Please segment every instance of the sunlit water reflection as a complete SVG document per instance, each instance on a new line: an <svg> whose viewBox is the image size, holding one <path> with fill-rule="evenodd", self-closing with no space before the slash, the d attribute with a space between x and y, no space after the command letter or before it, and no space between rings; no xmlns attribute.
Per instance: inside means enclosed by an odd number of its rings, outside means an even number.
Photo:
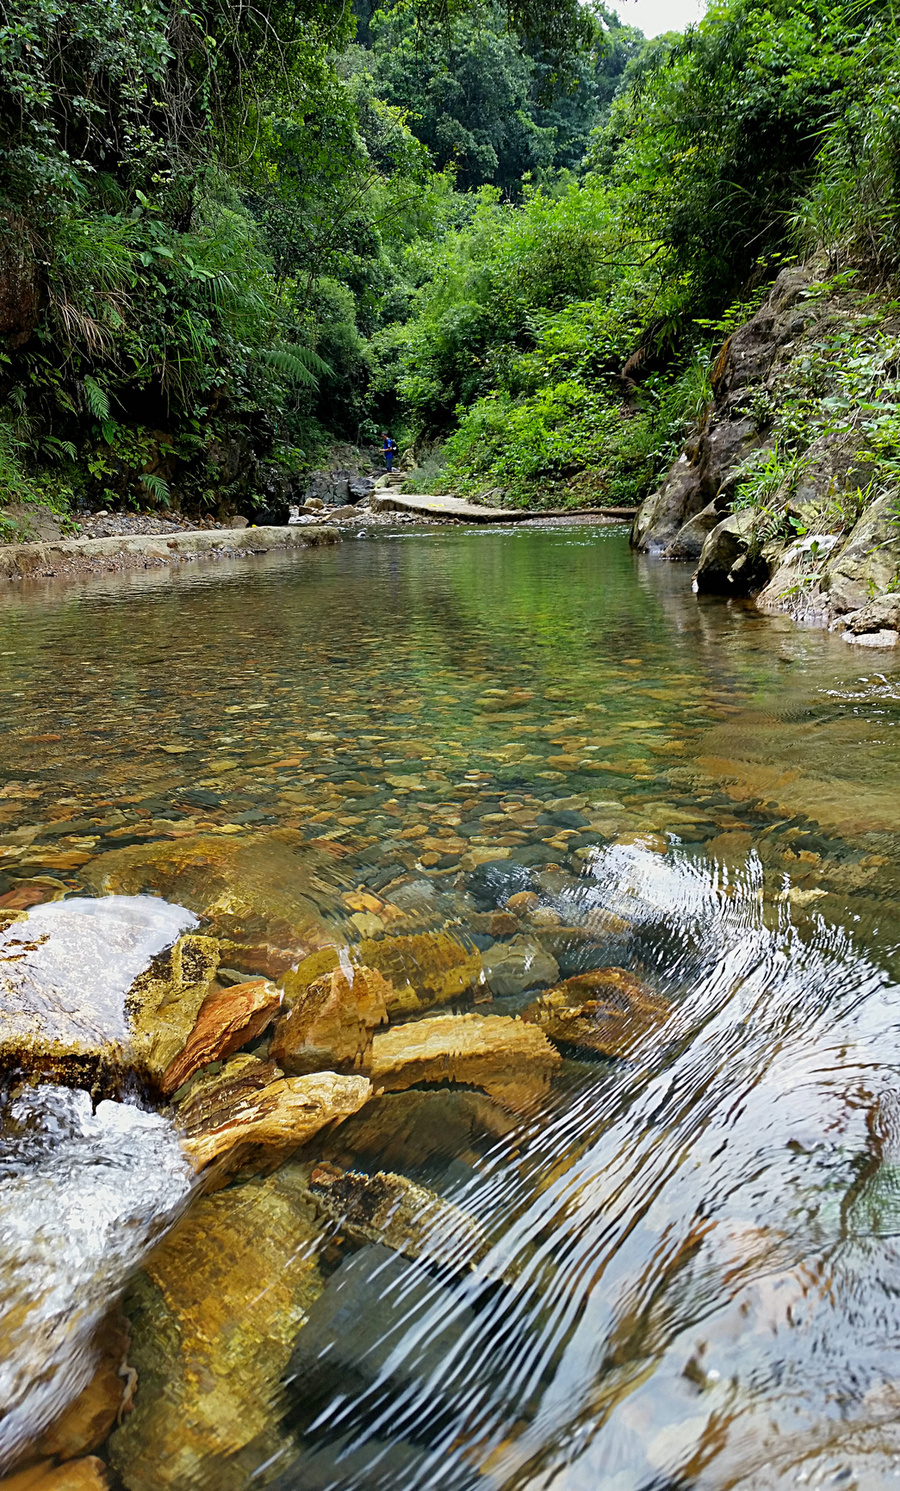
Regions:
<svg viewBox="0 0 900 1491"><path fill-rule="evenodd" d="M374 1243L328 1256L329 1282L297 1339L280 1408L285 1447L248 1482L301 1491L415 1487L635 1491L800 1485L891 1486L900 1478L900 1121L897 862L900 672L890 653L862 656L835 638L690 595L686 569L634 559L618 530L476 533L445 530L355 542L295 559L72 589L21 589L0 607L0 893L30 883L82 890L96 856L118 846L194 834L297 829L330 860L333 909L351 941L379 930L351 918L344 893L364 885L433 927L449 923L489 947L483 916L523 887L537 892L562 975L612 962L633 969L673 1002L671 1016L619 1062L569 1050L548 1099L492 1136L425 1131L425 1108L372 1149L352 1121L331 1138L339 1162L403 1172L454 1200L479 1221L492 1245L476 1265L455 1267L443 1241L414 1262ZM490 1010L515 1013L516 997L496 997Z"/></svg>

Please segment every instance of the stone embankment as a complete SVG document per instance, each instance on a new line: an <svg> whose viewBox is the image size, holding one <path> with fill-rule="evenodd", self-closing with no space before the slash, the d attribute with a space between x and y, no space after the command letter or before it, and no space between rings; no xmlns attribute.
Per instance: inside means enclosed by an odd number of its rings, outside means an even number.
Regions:
<svg viewBox="0 0 900 1491"><path fill-rule="evenodd" d="M841 382L853 358L867 357L885 387L878 398L888 400L897 369L878 363L878 333L896 333L885 310L885 325L873 331L872 300L855 298L822 282L812 267L792 267L780 273L760 310L724 343L712 374L713 401L660 488L643 502L633 526L632 545L641 552L695 562L694 589L702 593L754 598L762 610L786 612L799 621L838 630L849 643L894 647L900 640L900 524L895 483L878 484L877 439L867 427L869 405L848 398ZM810 411L806 435L790 425L800 406Z"/></svg>
<svg viewBox="0 0 900 1491"><path fill-rule="evenodd" d="M241 557L277 551L333 544L341 541L337 528L330 525L297 527L252 527L177 532L168 537L158 534L53 540L41 543L0 545L0 579L15 580L36 577L73 576L131 569L145 569L196 561Z"/></svg>

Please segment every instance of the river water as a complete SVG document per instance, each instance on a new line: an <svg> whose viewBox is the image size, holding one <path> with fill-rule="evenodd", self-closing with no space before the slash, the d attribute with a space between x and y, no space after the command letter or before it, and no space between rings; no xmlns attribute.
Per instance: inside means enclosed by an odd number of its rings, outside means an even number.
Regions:
<svg viewBox="0 0 900 1491"><path fill-rule="evenodd" d="M23 884L83 895L95 858L113 848L200 833L302 832L333 865L332 914L351 942L374 927L352 919L345 895L362 885L432 928L449 923L490 955L490 915L514 891L534 889L544 910L544 943L564 976L609 963L630 968L672 1003L669 1018L619 1062L570 1049L538 1107L477 1132L450 1090L424 1094L406 1124L349 1122L329 1140L331 1158L367 1171L393 1170L431 1187L474 1217L491 1244L471 1267L448 1268L445 1244L412 1261L379 1245L331 1249L323 1263L329 1281L298 1340L279 1392L280 1453L247 1469L246 1483L299 1491L440 1487L442 1491L639 1491L807 1485L878 1488L900 1482L900 876L900 664L887 654L691 593L687 568L632 556L622 528L577 526L492 532L439 529L363 538L294 558L7 591L0 600L0 895ZM516 994L501 990L480 1012L516 1013Z"/></svg>

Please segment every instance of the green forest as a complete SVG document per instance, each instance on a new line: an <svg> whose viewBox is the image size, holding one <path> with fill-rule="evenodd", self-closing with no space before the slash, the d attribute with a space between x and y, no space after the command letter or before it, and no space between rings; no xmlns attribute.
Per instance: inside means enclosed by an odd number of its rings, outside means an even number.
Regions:
<svg viewBox="0 0 900 1491"><path fill-rule="evenodd" d="M192 7L175 0L4 0L0 25L0 364L0 503L42 501L67 514L92 503L219 513L257 502L325 460L330 443L370 444L387 427L433 489L485 493L518 505L636 504L651 488L709 399L711 362L727 331L749 316L784 263L820 254L826 275L889 287L900 256L900 68L894 12L879 0L718 0L697 27L649 41L600 3L571 0L407 0L339 6L331 0L218 0Z"/></svg>

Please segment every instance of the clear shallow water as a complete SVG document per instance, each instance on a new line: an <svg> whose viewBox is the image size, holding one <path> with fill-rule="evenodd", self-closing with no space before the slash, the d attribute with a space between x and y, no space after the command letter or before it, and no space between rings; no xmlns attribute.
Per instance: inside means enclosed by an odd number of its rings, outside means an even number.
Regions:
<svg viewBox="0 0 900 1491"><path fill-rule="evenodd" d="M898 849L900 669L891 654L849 649L835 638L690 595L688 569L633 558L622 530L576 528L472 534L450 529L356 541L294 559L72 588L24 586L0 599L0 893L37 880L78 891L100 852L151 838L295 828L331 857L331 908L351 939L378 929L352 921L344 893L363 884L434 927L447 920L490 945L483 915L527 883L565 928L588 928L597 909L628 918L617 936L558 937L552 948L564 975L607 962L631 967L674 1002L670 1020L623 1063L568 1057L542 1107L498 1134L454 1122L454 1094L436 1093L376 1139L354 1120L330 1140L333 1158L368 1170L393 1169L436 1188L479 1219L494 1246L472 1270L367 1248L327 1257L328 1285L296 1347L279 1411L290 1445L260 1477L284 1488L658 1488L795 1485L890 1486L899 1479L900 1151L889 1095L900 1087Z"/></svg>

